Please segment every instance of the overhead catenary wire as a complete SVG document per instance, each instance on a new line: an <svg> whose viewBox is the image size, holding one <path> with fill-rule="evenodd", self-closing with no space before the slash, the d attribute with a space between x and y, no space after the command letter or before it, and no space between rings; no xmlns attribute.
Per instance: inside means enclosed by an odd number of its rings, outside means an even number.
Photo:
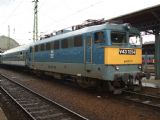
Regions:
<svg viewBox="0 0 160 120"><path fill-rule="evenodd" d="M85 11L98 5L103 2L105 1L103 0L96 2L91 4L86 7L80 9L73 13L69 15L67 15L61 19L57 20L52 20L55 22L52 24L50 24L45 28L48 29L51 27L53 27L52 25L55 24L57 25L55 26L54 27L56 27L62 23L59 23L65 20L65 19L73 16ZM50 30L46 30L46 31L43 32L46 33Z"/></svg>
<svg viewBox="0 0 160 120"><path fill-rule="evenodd" d="M3 20L5 21L0 24L6 24L7 21L8 23L8 21L13 15L16 11L22 4L25 0L21 0L19 3L18 5L17 3L17 5L13 10L6 18L7 19Z"/></svg>

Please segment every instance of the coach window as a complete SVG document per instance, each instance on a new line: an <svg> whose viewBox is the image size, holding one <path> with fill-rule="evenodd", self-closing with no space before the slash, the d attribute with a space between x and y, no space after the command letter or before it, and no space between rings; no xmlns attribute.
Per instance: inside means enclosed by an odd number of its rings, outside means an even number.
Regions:
<svg viewBox="0 0 160 120"><path fill-rule="evenodd" d="M68 48L68 39L63 39L65 40L62 40L61 44L62 48Z"/></svg>
<svg viewBox="0 0 160 120"><path fill-rule="evenodd" d="M98 32L94 33L94 43L103 43L105 40L105 36L103 31Z"/></svg>
<svg viewBox="0 0 160 120"><path fill-rule="evenodd" d="M82 46L82 36L80 35L76 36L74 38L74 46L77 47Z"/></svg>
<svg viewBox="0 0 160 120"><path fill-rule="evenodd" d="M51 50L51 43L47 43L46 46L46 50Z"/></svg>
<svg viewBox="0 0 160 120"><path fill-rule="evenodd" d="M55 41L54 44L54 49L59 49L59 41Z"/></svg>
<svg viewBox="0 0 160 120"><path fill-rule="evenodd" d="M24 53L20 52L20 57L19 55L20 59L23 59L23 54Z"/></svg>

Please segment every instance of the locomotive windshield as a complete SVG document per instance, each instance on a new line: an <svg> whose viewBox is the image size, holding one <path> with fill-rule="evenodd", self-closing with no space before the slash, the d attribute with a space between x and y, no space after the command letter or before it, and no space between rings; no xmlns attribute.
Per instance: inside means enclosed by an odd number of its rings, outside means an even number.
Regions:
<svg viewBox="0 0 160 120"><path fill-rule="evenodd" d="M141 46L141 40L140 35L136 34L130 34L129 37L129 41L130 45L137 46Z"/></svg>
<svg viewBox="0 0 160 120"><path fill-rule="evenodd" d="M125 32L112 32L111 35L111 39L112 45L121 45L127 43L126 34Z"/></svg>
<svg viewBox="0 0 160 120"><path fill-rule="evenodd" d="M111 39L112 45L117 45L115 46L119 45L118 46L124 45L129 43L131 46L136 47L141 47L141 42L142 44L141 39L141 38L139 34L133 33L129 33L128 37L127 38L127 33L123 32L112 32L111 35Z"/></svg>

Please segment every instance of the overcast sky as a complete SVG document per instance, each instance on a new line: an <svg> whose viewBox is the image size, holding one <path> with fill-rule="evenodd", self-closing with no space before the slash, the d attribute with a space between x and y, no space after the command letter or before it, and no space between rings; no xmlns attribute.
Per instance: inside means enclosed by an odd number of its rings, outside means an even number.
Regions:
<svg viewBox="0 0 160 120"><path fill-rule="evenodd" d="M122 15L149 7L159 4L160 4L160 0L39 0L38 7L39 5L38 12L39 34L46 34L51 32L57 30L81 23L87 19L99 19L103 18L108 19ZM0 35L4 35L8 36L8 24L10 27L10 37L14 38L18 42L21 44L26 44L30 42L32 42L33 41L28 39L32 39L33 23L33 11L34 5L33 0L0 0Z"/></svg>

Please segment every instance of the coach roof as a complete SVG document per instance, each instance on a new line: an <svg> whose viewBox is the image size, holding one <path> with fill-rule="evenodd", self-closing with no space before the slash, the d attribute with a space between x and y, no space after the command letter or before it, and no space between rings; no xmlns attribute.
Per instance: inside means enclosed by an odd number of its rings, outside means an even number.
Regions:
<svg viewBox="0 0 160 120"><path fill-rule="evenodd" d="M16 47L12 49L8 50L3 53L3 55L17 52L28 50L28 49L30 45L23 45Z"/></svg>

